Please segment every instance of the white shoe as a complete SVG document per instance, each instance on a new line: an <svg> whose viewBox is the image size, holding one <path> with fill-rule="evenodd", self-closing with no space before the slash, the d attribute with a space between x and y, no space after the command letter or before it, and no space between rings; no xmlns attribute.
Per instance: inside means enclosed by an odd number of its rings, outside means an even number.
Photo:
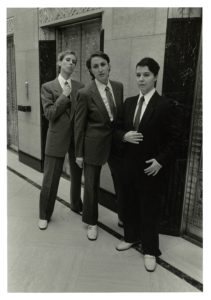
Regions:
<svg viewBox="0 0 211 300"><path fill-rule="evenodd" d="M134 244L135 243L130 243L123 241L121 242L116 246L116 250L121 251L127 250L133 246Z"/></svg>
<svg viewBox="0 0 211 300"><path fill-rule="evenodd" d="M48 221L46 220L39 219L38 226L40 230L44 230L47 229L48 223Z"/></svg>
<svg viewBox="0 0 211 300"><path fill-rule="evenodd" d="M156 260L155 256L150 255L146 254L145 256L144 254L144 263L145 267L148 272L153 272L155 270L156 266Z"/></svg>
<svg viewBox="0 0 211 300"><path fill-rule="evenodd" d="M98 231L97 229L97 225L88 225L87 236L89 240L96 240L97 238Z"/></svg>

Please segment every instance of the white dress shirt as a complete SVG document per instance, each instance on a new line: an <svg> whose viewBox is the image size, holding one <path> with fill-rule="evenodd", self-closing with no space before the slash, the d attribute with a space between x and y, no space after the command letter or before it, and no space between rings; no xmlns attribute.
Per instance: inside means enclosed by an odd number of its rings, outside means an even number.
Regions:
<svg viewBox="0 0 211 300"><path fill-rule="evenodd" d="M68 78L66 81L65 77L64 79L60 73L58 76L58 80L60 84L62 89L64 89L65 83L66 82L68 82L69 87L70 85L70 90L72 87L71 78Z"/></svg>
<svg viewBox="0 0 211 300"><path fill-rule="evenodd" d="M113 92L112 87L109 81L108 80L108 84L106 85L102 83L96 79L95 80L96 84L99 92L103 101L109 116L110 120L113 121L113 116L111 112L108 100L106 96L106 92L105 90L106 86L108 86L113 97L114 101L114 105L116 106L115 99Z"/></svg>
<svg viewBox="0 0 211 300"><path fill-rule="evenodd" d="M135 121L135 117L138 109L138 105L140 100L143 95L144 97L144 101L142 107L140 118L140 122L141 120L141 119L144 113L149 102L151 98L155 92L155 88L154 87L151 91L144 95L140 92L140 93L137 103L134 115L133 123Z"/></svg>

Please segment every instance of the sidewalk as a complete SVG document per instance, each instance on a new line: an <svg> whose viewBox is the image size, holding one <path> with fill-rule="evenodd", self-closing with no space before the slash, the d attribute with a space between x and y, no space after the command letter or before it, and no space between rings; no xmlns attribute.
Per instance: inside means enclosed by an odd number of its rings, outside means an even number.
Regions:
<svg viewBox="0 0 211 300"><path fill-rule="evenodd" d="M123 252L119 252L114 249L123 235L123 230L117 226L117 215L104 207L99 206L99 236L97 241L91 242L86 238L86 227L81 221L81 216L72 212L68 207L69 199L69 181L61 177L58 195L64 202L56 201L55 210L47 231L40 231L37 226L40 187L42 182L42 174L19 162L16 153L8 151L8 275L8 292L15 292L199 292L202 288L202 249L195 245L179 237L160 235L160 246L162 255L155 272L151 273L146 272L143 263L143 255L133 248Z"/></svg>

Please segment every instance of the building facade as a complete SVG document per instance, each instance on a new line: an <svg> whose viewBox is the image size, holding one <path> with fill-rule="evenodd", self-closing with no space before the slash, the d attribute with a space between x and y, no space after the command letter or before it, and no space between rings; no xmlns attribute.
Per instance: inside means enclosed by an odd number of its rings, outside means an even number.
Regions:
<svg viewBox="0 0 211 300"><path fill-rule="evenodd" d="M7 8L7 146L18 152L19 160L42 172L46 132L48 124L44 117L40 100L40 88L41 84L54 78L57 74L56 59L57 53L68 48L77 52L78 61L74 77L86 84L90 82L90 77L85 65L86 60L94 50L103 50L111 57L111 78L122 82L124 86L124 98L138 93L135 80L135 65L142 57L149 56L155 58L161 66L157 87L159 92L174 99L183 110L184 134L176 162L171 167L166 183L166 195L163 205L163 213L161 223L161 232L175 235L187 236L197 242L202 243L202 83L201 34L202 8L143 8L139 7L123 8L84 8ZM102 203L115 211L114 191L112 180L106 164L102 171L101 181ZM68 162L66 157L64 167L64 174L69 175Z"/></svg>

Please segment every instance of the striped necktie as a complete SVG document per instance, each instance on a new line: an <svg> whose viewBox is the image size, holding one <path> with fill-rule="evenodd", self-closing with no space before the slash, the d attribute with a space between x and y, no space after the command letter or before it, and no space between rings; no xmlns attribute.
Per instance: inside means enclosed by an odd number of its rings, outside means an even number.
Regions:
<svg viewBox="0 0 211 300"><path fill-rule="evenodd" d="M106 95L110 109L111 113L113 117L114 120L116 116L116 108L114 102L113 96L111 92L109 87L107 86L106 85L105 92L106 90Z"/></svg>
<svg viewBox="0 0 211 300"><path fill-rule="evenodd" d="M70 117L70 115L71 111L69 106L66 110L66 111ZM69 86L70 88L70 86L67 80L66 82L65 80L64 84L65 86ZM68 97L70 100L70 95Z"/></svg>

